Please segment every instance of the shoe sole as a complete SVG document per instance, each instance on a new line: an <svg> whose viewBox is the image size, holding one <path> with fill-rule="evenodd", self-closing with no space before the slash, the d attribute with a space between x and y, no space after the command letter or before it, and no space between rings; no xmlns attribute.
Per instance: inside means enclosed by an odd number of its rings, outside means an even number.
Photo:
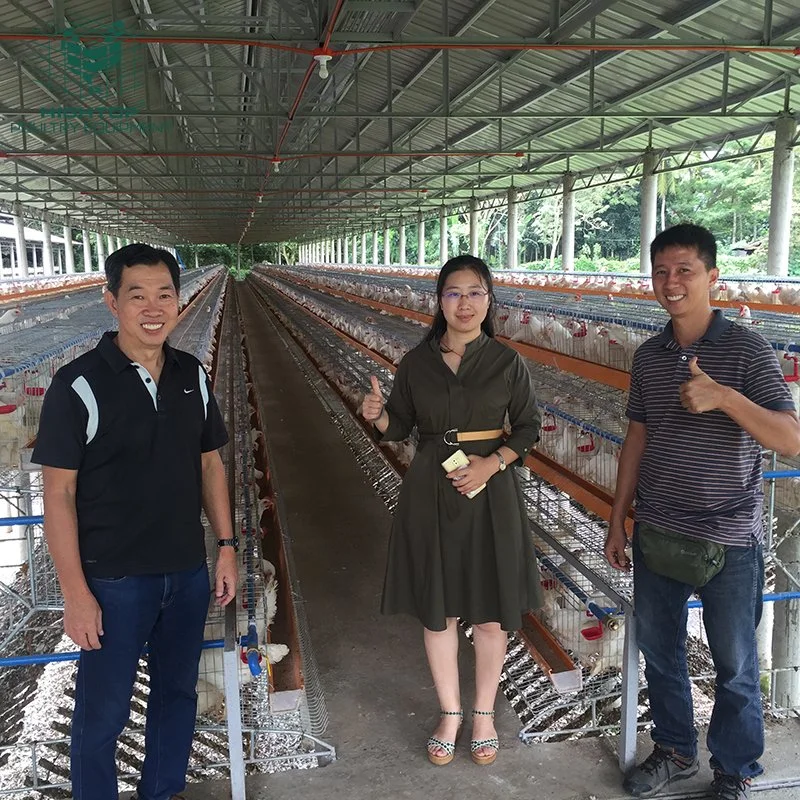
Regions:
<svg viewBox="0 0 800 800"><path fill-rule="evenodd" d="M633 792L623 783L623 788L634 797L646 800L657 795L672 784L678 781L689 779L697 774L700 769L699 761L694 767L690 767L674 775L668 780L656 787L648 791L637 794Z"/></svg>

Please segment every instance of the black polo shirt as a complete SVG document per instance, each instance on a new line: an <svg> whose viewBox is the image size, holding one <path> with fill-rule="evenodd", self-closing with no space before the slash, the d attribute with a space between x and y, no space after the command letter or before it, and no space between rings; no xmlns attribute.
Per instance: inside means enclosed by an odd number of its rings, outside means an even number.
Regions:
<svg viewBox="0 0 800 800"><path fill-rule="evenodd" d="M45 395L33 459L36 464L78 471L76 500L80 553L86 575L102 577L169 572L197 567L205 558L204 531L201 521L202 499L201 453L216 450L227 442L227 434L205 370L193 355L164 345L165 362L157 385L145 367L131 361L115 344L116 333L106 333L95 348L58 370Z"/></svg>
<svg viewBox="0 0 800 800"><path fill-rule="evenodd" d="M756 331L725 319L718 309L702 338L684 349L675 341L671 321L661 333L639 346L633 359L627 417L646 425L646 446L640 465L636 496L635 519L694 537L707 539L726 545L747 546L763 538L762 447L724 412L716 410L694 415L682 407L679 392L681 384L690 379L689 362L697 355L699 367L718 383L731 387L758 405L771 410L794 411L794 403L771 344Z"/></svg>

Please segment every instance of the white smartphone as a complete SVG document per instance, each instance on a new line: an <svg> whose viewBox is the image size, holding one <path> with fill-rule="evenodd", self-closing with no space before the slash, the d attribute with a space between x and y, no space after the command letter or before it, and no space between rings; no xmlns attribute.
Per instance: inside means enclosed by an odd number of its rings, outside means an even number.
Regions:
<svg viewBox="0 0 800 800"><path fill-rule="evenodd" d="M445 472L449 473L463 467L469 466L470 462L463 450L459 449L441 464ZM477 494L485 488L486 484L483 484L471 492L466 493L466 497L470 499L474 498Z"/></svg>

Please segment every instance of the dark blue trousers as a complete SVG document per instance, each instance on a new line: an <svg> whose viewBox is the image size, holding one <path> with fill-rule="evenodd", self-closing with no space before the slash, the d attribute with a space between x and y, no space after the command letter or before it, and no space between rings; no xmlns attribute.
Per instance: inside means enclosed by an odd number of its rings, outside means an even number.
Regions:
<svg viewBox="0 0 800 800"><path fill-rule="evenodd" d="M759 775L763 770L758 760L764 750L764 729L755 632L761 618L764 569L761 545L755 543L750 547L727 547L725 565L717 575L697 591L703 602L703 620L716 672L715 701L707 736L712 768L728 775L747 778ZM659 745L689 758L697 754L697 734L694 724L691 690L686 659L687 601L696 588L652 572L646 565L635 535L633 540L635 605L639 647L645 658L647 683L653 722L652 738Z"/></svg>
<svg viewBox="0 0 800 800"><path fill-rule="evenodd" d="M145 730L145 758L137 790L140 800L165 800L183 790L195 724L199 660L210 596L209 573L204 562L200 567L182 572L103 579L89 578L89 585L101 608L104 633L99 650L81 651L76 684L76 701L72 727L71 774L74 800L115 800L118 796L115 752L117 739L129 720L131 699L138 663L146 644L148 648L150 685Z"/></svg>

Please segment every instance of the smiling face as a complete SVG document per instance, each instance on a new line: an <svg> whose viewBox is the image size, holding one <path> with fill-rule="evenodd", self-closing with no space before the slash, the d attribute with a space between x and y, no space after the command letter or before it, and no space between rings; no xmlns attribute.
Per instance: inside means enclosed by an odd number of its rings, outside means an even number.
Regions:
<svg viewBox="0 0 800 800"><path fill-rule="evenodd" d="M716 281L719 275L717 268L707 269L696 248L678 245L674 245L666 248L655 255L653 260L652 281L654 294L657 300L672 318L683 319L699 318L710 314L709 290Z"/></svg>
<svg viewBox="0 0 800 800"><path fill-rule="evenodd" d="M106 304L118 321L119 327L118 346L129 356L136 354L160 349L176 325L178 316L178 294L173 284L169 269L162 263L151 265L137 265L123 268L121 283L116 297L107 291L105 295Z"/></svg>
<svg viewBox="0 0 800 800"><path fill-rule="evenodd" d="M478 274L470 268L451 273L445 281L440 299L441 308L449 331L461 335L478 335L488 312L490 301L487 287Z"/></svg>

